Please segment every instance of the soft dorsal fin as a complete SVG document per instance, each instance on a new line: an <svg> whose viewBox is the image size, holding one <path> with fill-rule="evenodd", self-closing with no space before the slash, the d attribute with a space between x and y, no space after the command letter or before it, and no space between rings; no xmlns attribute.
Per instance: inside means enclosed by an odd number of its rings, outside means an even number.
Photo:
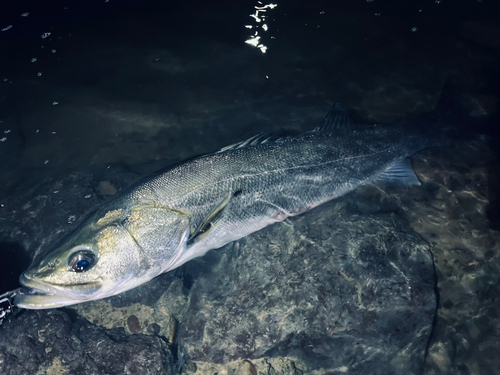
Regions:
<svg viewBox="0 0 500 375"><path fill-rule="evenodd" d="M348 131L352 130L352 125L353 123L349 116L347 111L343 109L339 103L335 103L331 108L320 125L316 127L313 131L314 132L329 133L343 131Z"/></svg>
<svg viewBox="0 0 500 375"><path fill-rule="evenodd" d="M414 172L413 171L409 159L404 159L397 162L383 172L377 177L377 181L407 185L419 185L421 184Z"/></svg>

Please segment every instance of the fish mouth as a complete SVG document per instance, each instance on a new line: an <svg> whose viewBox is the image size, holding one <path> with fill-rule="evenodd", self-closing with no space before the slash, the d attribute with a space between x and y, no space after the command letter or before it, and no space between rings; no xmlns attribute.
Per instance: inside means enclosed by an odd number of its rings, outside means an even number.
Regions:
<svg viewBox="0 0 500 375"><path fill-rule="evenodd" d="M87 293L93 293L97 291L102 287L102 283L99 281L83 284L64 286L53 286L30 278L23 273L20 278L20 282L22 286L14 297L14 305L20 308L29 309L46 309L55 308L72 305L93 299L89 297ZM85 293L76 293L83 291Z"/></svg>
<svg viewBox="0 0 500 375"><path fill-rule="evenodd" d="M31 287L24 286L20 288L21 289L17 292L20 294L28 296L29 296L50 295L52 295L51 294L47 292L40 289L35 288Z"/></svg>
<svg viewBox="0 0 500 375"><path fill-rule="evenodd" d="M23 273L20 277L19 281L22 287L20 289L18 293L19 295L28 296L44 296L51 295L55 294L55 290L51 290L50 286L44 283L35 280Z"/></svg>

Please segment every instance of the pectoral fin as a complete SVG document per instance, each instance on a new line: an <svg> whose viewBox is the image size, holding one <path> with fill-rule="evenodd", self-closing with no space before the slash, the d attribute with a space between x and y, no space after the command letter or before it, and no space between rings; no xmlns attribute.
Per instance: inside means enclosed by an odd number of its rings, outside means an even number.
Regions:
<svg viewBox="0 0 500 375"><path fill-rule="evenodd" d="M188 247L193 244L204 238L211 232L212 232L217 225L221 218L223 212L225 208L231 199L235 194L229 193L227 197L223 199L221 203L216 207L196 229L191 235L187 243Z"/></svg>

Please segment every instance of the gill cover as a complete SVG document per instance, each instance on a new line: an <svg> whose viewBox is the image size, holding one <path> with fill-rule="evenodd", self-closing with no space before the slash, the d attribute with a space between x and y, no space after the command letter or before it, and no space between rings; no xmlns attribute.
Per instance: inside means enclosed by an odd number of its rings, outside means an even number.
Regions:
<svg viewBox="0 0 500 375"><path fill-rule="evenodd" d="M154 261L168 260L172 256L174 251L178 249L182 242L186 240L188 235L190 222L188 213L165 207L157 207L152 205L132 208L130 214L122 224L128 231L148 258Z"/></svg>

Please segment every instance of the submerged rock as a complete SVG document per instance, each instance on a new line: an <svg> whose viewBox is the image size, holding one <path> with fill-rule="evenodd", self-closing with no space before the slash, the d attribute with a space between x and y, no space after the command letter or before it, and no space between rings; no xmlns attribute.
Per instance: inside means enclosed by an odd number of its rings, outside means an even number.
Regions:
<svg viewBox="0 0 500 375"><path fill-rule="evenodd" d="M0 327L0 373L14 375L34 374L38 373L57 374L67 373L72 374L173 374L173 359L166 344L158 337L143 335L128 336L122 330L106 330L78 317L72 320L63 310L27 311L11 322Z"/></svg>
<svg viewBox="0 0 500 375"><path fill-rule="evenodd" d="M343 368L357 374L420 374L423 366L425 350L430 335L436 304L432 258L426 243L394 214L363 216L348 213L342 204L330 204L290 221L287 225L273 225L222 250L211 252L205 257L187 264L184 271L194 279L190 296L191 304L180 325L178 344L183 360L223 364L243 358L251 359L286 356L294 360L297 367L306 373L323 368L333 370Z"/></svg>

